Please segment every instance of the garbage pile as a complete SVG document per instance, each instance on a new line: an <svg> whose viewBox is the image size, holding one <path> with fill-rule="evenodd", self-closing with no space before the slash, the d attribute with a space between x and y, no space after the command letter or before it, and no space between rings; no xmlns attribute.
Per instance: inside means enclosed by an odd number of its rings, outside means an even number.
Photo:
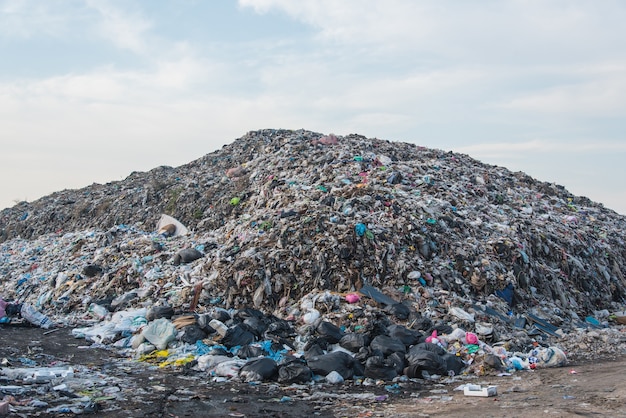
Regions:
<svg viewBox="0 0 626 418"><path fill-rule="evenodd" d="M262 130L249 133L219 150L178 168L160 167L145 173L133 173L123 181L58 192L31 203L24 202L0 212L0 294L4 300L30 304L61 325L72 326L76 337L126 350L135 358L168 366L189 365L216 378L306 383L319 375L332 382L355 379L423 378L564 365L569 354L623 354L626 341L613 313L625 310L625 218L586 198L574 196L562 188L501 167L482 164L466 155L355 135L337 136L304 131Z"/></svg>

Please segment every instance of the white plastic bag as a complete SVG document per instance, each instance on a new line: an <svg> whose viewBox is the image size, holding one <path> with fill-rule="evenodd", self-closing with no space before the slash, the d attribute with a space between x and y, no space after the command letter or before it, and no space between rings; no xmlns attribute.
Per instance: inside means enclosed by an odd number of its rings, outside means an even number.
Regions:
<svg viewBox="0 0 626 418"><path fill-rule="evenodd" d="M162 350L166 348L169 342L175 340L177 333L176 328L172 322L165 318L160 318L151 322L143 329L142 334L145 338L148 341L156 346L158 350Z"/></svg>
<svg viewBox="0 0 626 418"><path fill-rule="evenodd" d="M46 329L48 329L54 325L52 321L46 316L37 310L31 305L27 304L23 304L20 313L22 317L32 324L40 327Z"/></svg>

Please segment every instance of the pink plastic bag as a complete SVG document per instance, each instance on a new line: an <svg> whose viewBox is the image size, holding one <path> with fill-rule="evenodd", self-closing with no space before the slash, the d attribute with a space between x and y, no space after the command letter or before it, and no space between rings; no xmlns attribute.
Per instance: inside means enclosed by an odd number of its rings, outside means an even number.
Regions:
<svg viewBox="0 0 626 418"><path fill-rule="evenodd" d="M437 337L437 330L434 330L431 335L432 336L427 337L425 341L428 343L438 344L440 342L438 338Z"/></svg>
<svg viewBox="0 0 626 418"><path fill-rule="evenodd" d="M467 344L478 345L479 342L476 334L470 332L466 332L465 337Z"/></svg>

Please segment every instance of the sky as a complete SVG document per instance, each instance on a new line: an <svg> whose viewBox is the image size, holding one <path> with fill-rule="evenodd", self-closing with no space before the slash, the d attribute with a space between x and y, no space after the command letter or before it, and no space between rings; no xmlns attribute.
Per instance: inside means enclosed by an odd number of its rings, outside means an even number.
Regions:
<svg viewBox="0 0 626 418"><path fill-rule="evenodd" d="M526 173L538 180L558 184L577 196L583 196L626 215L626 4L621 0L205 0L0 0L0 210L25 200L30 202L56 191L122 180L134 171L146 171L162 165L178 167L214 151L251 131L265 128L300 129L340 135L357 134L467 154L483 162Z"/></svg>

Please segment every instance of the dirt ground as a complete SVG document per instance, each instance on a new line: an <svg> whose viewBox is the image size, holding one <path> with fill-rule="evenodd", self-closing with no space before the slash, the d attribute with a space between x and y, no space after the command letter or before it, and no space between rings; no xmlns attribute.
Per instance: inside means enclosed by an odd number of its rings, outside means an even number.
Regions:
<svg viewBox="0 0 626 418"><path fill-rule="evenodd" d="M573 358L567 367L530 371L518 371L509 376L462 377L447 383L424 381L412 381L396 384L389 382L368 386L351 382L336 387L325 383L285 386L274 383L250 384L246 383L214 382L207 374L183 367L163 368L121 356L116 350L91 346L84 341L73 337L70 329L45 330L11 325L0 327L0 367L8 369L18 367L74 367L74 377L43 383L25 383L0 377L0 398L11 399L13 411L8 416L39 417L86 415L114 418L125 417L365 417L532 417L543 415L554 417L596 416L601 417L626 417L626 357L577 363ZM465 383L497 386L497 396L485 398L466 396L456 388ZM69 411L63 406L80 404L80 398L87 396L95 401L84 409ZM20 393L10 392L20 385Z"/></svg>

